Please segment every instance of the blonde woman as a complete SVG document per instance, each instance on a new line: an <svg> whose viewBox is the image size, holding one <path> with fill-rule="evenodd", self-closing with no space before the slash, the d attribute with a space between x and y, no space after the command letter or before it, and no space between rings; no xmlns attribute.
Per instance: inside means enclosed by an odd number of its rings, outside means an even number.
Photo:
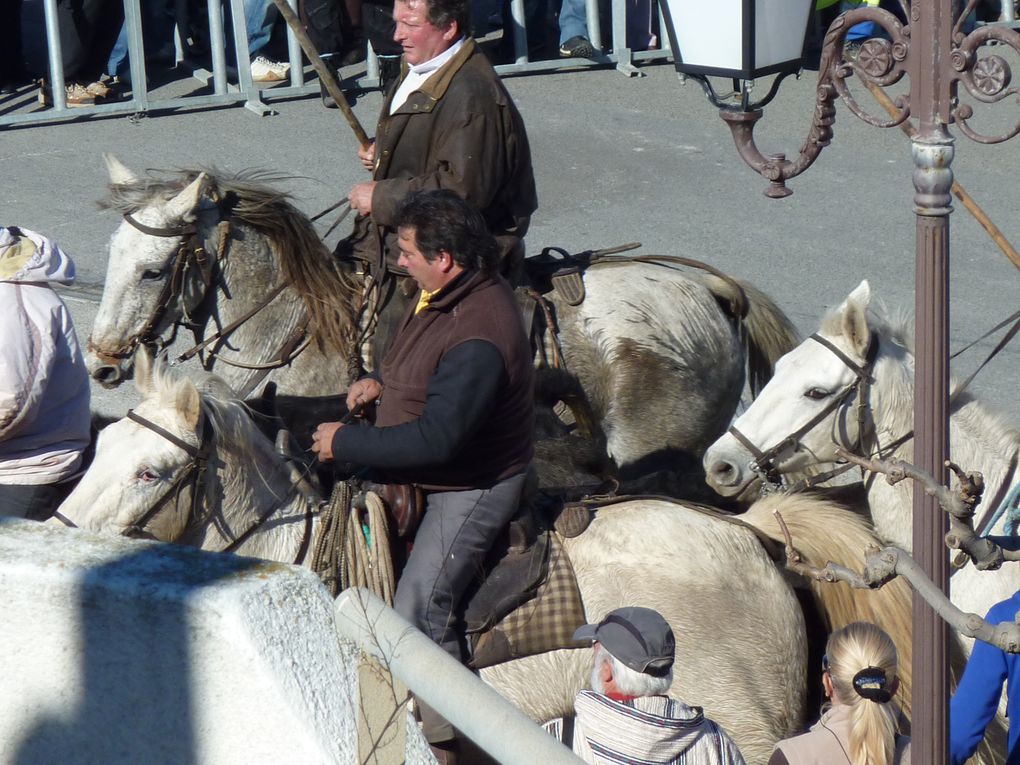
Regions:
<svg viewBox="0 0 1020 765"><path fill-rule="evenodd" d="M872 623L855 622L832 634L827 644L823 665L822 683L829 702L823 706L823 716L807 733L778 742L768 765L900 765L909 763L909 739L898 734L898 709L892 701L898 686L896 649L888 635Z"/></svg>

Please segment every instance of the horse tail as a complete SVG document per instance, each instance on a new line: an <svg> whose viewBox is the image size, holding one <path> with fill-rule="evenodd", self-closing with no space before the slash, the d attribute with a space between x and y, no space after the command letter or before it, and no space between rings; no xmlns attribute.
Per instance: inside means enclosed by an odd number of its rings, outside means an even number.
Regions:
<svg viewBox="0 0 1020 765"><path fill-rule="evenodd" d="M749 282L737 279L732 281L710 274L699 274L699 277L712 294L725 305L738 305L743 301L747 306L747 311L741 322L741 334L747 360L747 378L752 395L756 396L772 376L775 362L799 344L800 338L791 321L770 297ZM739 289L744 295L736 294Z"/></svg>
<svg viewBox="0 0 1020 765"><path fill-rule="evenodd" d="M784 537L773 511L779 511L790 532L793 544L807 564L821 568L830 561L855 569L862 567L865 548L883 545L867 519L844 506L816 495L805 494L771 495L758 500L740 517L772 539L783 543ZM912 683L911 660L912 652L911 589L904 579L896 578L879 589L873 590L856 589L843 582L829 583L809 580L810 589L830 632L855 621L866 621L876 624L890 636L897 648L901 690L897 697L905 713L910 716Z"/></svg>

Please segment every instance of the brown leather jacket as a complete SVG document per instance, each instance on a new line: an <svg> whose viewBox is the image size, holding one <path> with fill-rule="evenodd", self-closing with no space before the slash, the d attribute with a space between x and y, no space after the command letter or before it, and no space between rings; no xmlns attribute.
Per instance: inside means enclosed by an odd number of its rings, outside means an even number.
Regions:
<svg viewBox="0 0 1020 765"><path fill-rule="evenodd" d="M377 266L385 261L393 268L399 253L393 223L401 202L411 191L443 188L453 190L480 211L499 243L502 257L514 250L527 231L532 213L537 209L537 197L527 136L520 114L492 66L471 38L455 55L393 114L389 114L391 101L399 83L395 83L384 101L376 135L376 165L373 177L377 183L372 197L372 216L358 216L352 234L338 246L338 254L350 254Z"/></svg>

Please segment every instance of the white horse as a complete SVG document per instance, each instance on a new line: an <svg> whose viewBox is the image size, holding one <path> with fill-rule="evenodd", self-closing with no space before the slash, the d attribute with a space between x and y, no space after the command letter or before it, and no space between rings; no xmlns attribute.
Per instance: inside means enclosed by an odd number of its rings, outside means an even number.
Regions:
<svg viewBox="0 0 1020 765"><path fill-rule="evenodd" d="M233 389L247 396L261 379L276 381L282 394L331 395L346 389L351 358L365 345L358 342L363 280L337 267L308 219L256 175L225 177L195 170L169 179L140 178L109 155L110 193L106 203L125 217L111 239L107 278L86 354L91 375L104 385L116 385L130 374L130 356L139 343L168 340L179 320L188 323L207 343L200 354L207 369L216 371ZM577 380L606 439L609 455L622 467L656 454L681 452L692 457L697 471L701 453L726 427L740 399L748 366L754 388L771 373L771 363L797 342L791 323L767 296L749 285L653 263L590 266L584 277L587 298L576 308L553 296L565 367ZM749 311L744 319L734 317L729 307L743 303Z"/></svg>
<svg viewBox="0 0 1020 765"><path fill-rule="evenodd" d="M913 439L901 440L913 429L914 361L911 321L894 319L873 308L870 285L864 280L838 308L826 315L816 335L820 340L808 339L778 362L775 375L748 409L733 423L733 427L762 454L771 451L770 464L780 472L792 472L835 460L838 446L858 452L882 449L883 456L913 461ZM1020 480L1020 431L965 391L951 407L949 457L966 470L980 470L986 482L983 507L994 510L1005 491ZM910 550L913 482L904 481L892 486L882 477L867 478L868 502L877 532L888 541ZM750 466L758 457L731 432L716 440L703 457L710 486L729 497L745 492L757 478ZM952 601L965 610L983 615L992 604L1020 590L1020 567L1006 566L996 572L981 572L969 565L951 577ZM867 375L874 379L865 400L857 381ZM858 405L866 415L864 432L858 426ZM1005 517L990 532L1004 534ZM814 419L818 422L801 433Z"/></svg>
<svg viewBox="0 0 1020 765"><path fill-rule="evenodd" d="M802 609L782 570L769 558L750 526L733 524L683 505L660 501L630 501L598 510L588 530L563 542L572 562L588 618L597 619L610 610L627 605L643 605L660 611L676 630L678 663L672 694L700 706L734 736L749 763L764 763L775 741L796 731L815 710L806 708L807 640ZM140 354L135 377L144 399L134 412L141 420L126 418L107 427L100 436L95 460L80 484L57 511L66 522L93 531L144 536L287 562L302 560L301 550L319 522L293 490L287 467L252 423L242 405L199 390L190 381L158 366L153 373L145 354ZM567 648L482 670L482 677L538 722L568 713L590 670L591 651ZM784 515L806 556L820 565L829 559L848 560L874 538L861 518L835 505L806 497L779 500ZM877 622L894 635L909 668L909 602L905 589L895 587L865 594L839 585L819 589L821 608L833 628L862 617ZM780 535L770 511L778 500L765 500L754 507L746 519L774 539ZM205 452L206 471L191 482L188 466Z"/></svg>

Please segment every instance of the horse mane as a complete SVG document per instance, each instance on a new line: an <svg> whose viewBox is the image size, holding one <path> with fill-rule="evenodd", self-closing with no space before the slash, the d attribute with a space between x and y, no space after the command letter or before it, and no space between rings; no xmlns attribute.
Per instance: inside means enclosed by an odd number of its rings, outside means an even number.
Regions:
<svg viewBox="0 0 1020 765"><path fill-rule="evenodd" d="M775 540L783 542L784 536L773 511L779 511L790 532L794 546L811 566L822 567L831 561L855 570L862 568L866 547L883 545L870 523L862 516L842 505L812 494L771 494L757 501L740 517ZM906 714L911 714L912 662L911 589L904 579L897 578L876 590L855 589L843 582L830 583L809 580L809 585L830 631L838 629L854 621L869 621L880 627L892 638L898 653L898 672L901 682L900 703Z"/></svg>
<svg viewBox="0 0 1020 765"><path fill-rule="evenodd" d="M313 336L346 357L354 343L357 321L354 297L360 293L354 279L337 265L309 219L291 203L291 196L271 185L285 180L287 176L251 169L232 174L220 172L213 167L175 171L168 179L150 176L122 184L110 184L108 195L99 203L101 208L114 210L122 215L133 213L150 204L171 199L204 172L209 180L211 198L233 200L233 216L265 236L276 253L284 280L291 283L301 297L307 311Z"/></svg>
<svg viewBox="0 0 1020 765"><path fill-rule="evenodd" d="M258 465L257 458L267 453L273 453L273 447L254 424L248 409L226 382L212 372L198 372L192 377L167 363L164 355L152 364L151 391L145 399L158 399L162 405L172 406L178 389L181 385L192 384L198 389L203 413L208 418L215 442L227 443L242 457Z"/></svg>

